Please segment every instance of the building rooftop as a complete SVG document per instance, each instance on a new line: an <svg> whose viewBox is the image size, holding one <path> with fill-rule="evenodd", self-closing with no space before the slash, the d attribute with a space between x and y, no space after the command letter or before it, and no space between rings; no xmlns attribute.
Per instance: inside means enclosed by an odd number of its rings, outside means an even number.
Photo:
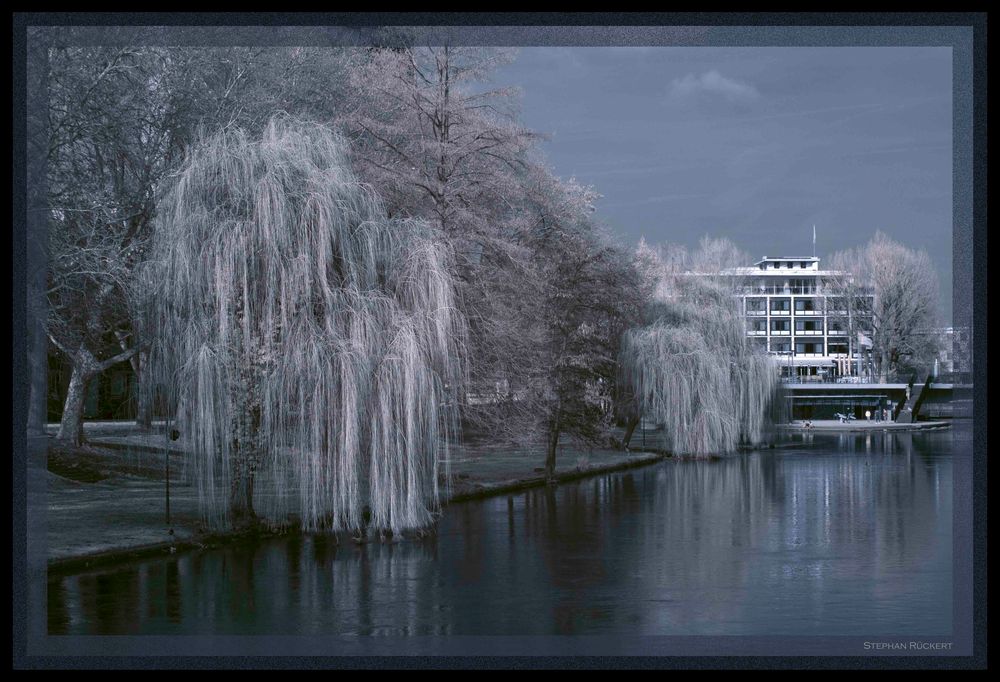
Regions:
<svg viewBox="0 0 1000 682"><path fill-rule="evenodd" d="M754 264L755 268L762 271L786 270L806 270L812 272L818 272L820 258L813 256L787 257L780 257L766 256Z"/></svg>

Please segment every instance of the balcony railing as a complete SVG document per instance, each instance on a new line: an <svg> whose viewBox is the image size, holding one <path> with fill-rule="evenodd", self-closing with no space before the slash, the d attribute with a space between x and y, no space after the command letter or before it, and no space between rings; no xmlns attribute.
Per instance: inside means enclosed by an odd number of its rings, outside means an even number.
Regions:
<svg viewBox="0 0 1000 682"><path fill-rule="evenodd" d="M824 383L829 382L829 378L825 377L822 375L806 375L804 376L781 376L780 378L781 382L793 384L818 383Z"/></svg>
<svg viewBox="0 0 1000 682"><path fill-rule="evenodd" d="M823 291L821 287L796 286L770 285L751 285L740 288L741 293L748 295L823 295Z"/></svg>

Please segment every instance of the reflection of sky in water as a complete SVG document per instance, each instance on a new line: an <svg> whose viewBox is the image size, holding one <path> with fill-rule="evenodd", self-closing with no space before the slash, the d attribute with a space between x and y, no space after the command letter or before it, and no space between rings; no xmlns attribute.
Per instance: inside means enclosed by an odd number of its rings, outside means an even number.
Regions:
<svg viewBox="0 0 1000 682"><path fill-rule="evenodd" d="M808 449L783 449L713 461L668 461L651 467L447 508L434 537L391 544L338 544L329 537L286 537L56 579L49 583L49 625L51 633L320 634L410 635L471 634L946 634L951 632L952 463L950 433L906 434L877 433L863 436L808 434Z"/></svg>

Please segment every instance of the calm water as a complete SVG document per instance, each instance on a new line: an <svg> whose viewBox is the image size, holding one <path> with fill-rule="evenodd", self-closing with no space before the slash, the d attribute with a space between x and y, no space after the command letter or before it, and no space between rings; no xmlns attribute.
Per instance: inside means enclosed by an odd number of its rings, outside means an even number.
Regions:
<svg viewBox="0 0 1000 682"><path fill-rule="evenodd" d="M807 436L794 447L714 461L667 461L649 467L447 508L434 536L392 544L337 544L327 537L286 537L50 579L48 590L50 634L192 634L415 635L652 634L945 635L952 628L952 454L959 441L947 433Z"/></svg>

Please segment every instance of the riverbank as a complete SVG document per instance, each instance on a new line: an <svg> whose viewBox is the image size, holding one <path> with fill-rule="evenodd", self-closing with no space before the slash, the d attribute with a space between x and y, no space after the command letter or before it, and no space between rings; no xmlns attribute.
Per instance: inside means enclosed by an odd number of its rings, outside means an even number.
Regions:
<svg viewBox="0 0 1000 682"><path fill-rule="evenodd" d="M73 451L60 450L40 441L29 455L29 465L46 480L46 535L49 571L70 572L105 564L210 547L241 539L245 533L211 533L199 523L196 490L183 480L183 451L170 447L170 521L166 517L166 440L162 434L137 433L119 425L89 427L88 447ZM443 505L545 485L543 448L504 447L468 445L454 448L450 460L450 482L442 491ZM649 464L665 458L662 452L592 449L563 445L558 451L555 478L558 482Z"/></svg>
<svg viewBox="0 0 1000 682"><path fill-rule="evenodd" d="M447 508L428 538L354 544L349 537L295 533L280 536L225 538L216 546L62 572L41 566L38 631L62 646L103 636L115 649L143 647L152 635L177 643L178 653L191 655L192 642L206 641L203 653L216 653L231 640L238 649L242 637L292 634L326 644L332 632L342 640L368 638L398 649L398 642L450 636L475 638L564 636L581 641L580 654L607 638L633 641L637 636L786 637L789 632L825 639L849 634L862 621L873 631L902 633L907 637L948 636L952 623L954 477L971 446L955 430L902 434L792 436L759 454L702 458L685 464L680 458L558 486L544 486Z"/></svg>
<svg viewBox="0 0 1000 682"><path fill-rule="evenodd" d="M809 422L801 421L778 425L778 429L783 432L805 433L810 432L832 432L915 431L950 428L950 421L926 421L910 423L880 422L872 420L855 420L847 422L841 422L837 420L813 420Z"/></svg>

